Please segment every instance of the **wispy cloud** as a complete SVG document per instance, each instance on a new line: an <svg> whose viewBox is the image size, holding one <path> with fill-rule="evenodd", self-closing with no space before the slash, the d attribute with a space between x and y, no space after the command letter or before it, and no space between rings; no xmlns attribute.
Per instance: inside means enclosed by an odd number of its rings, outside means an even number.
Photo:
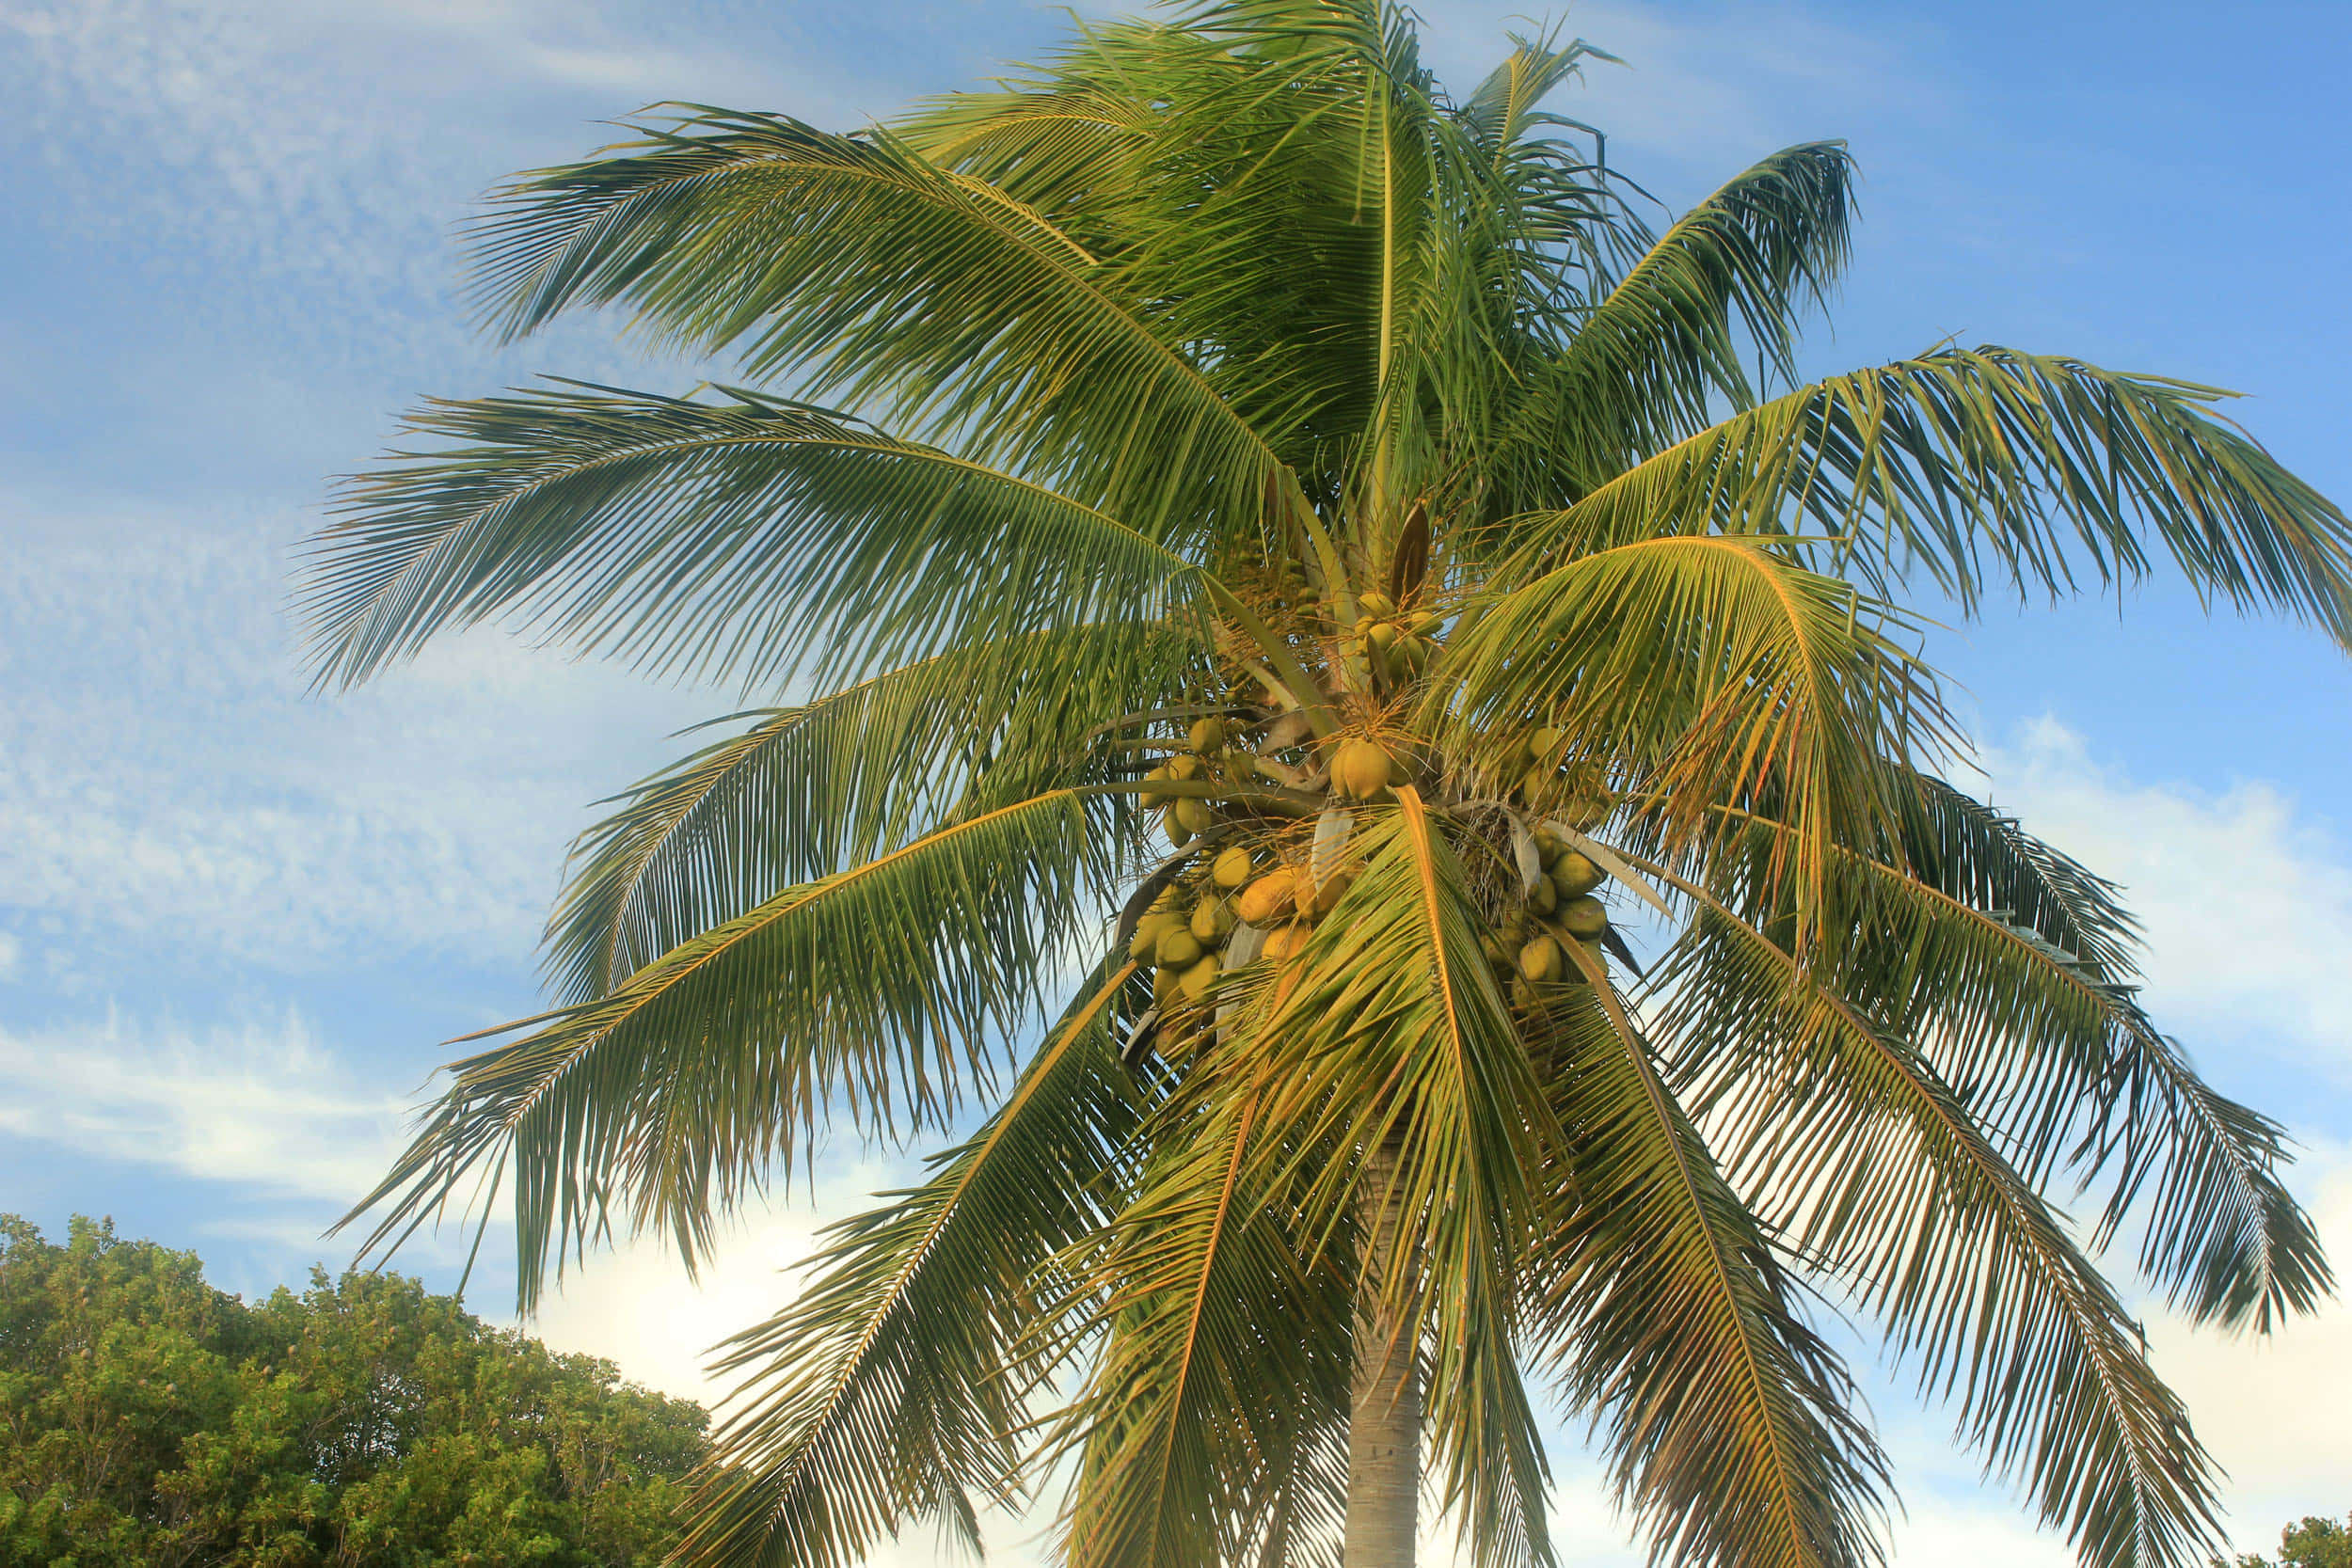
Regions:
<svg viewBox="0 0 2352 1568"><path fill-rule="evenodd" d="M98 1021L34 1030L0 1029L0 1132L178 1177L231 1184L272 1196L347 1203L378 1179L397 1142L405 1107L396 1096L365 1091L298 1015L195 1028L110 1012Z"/></svg>

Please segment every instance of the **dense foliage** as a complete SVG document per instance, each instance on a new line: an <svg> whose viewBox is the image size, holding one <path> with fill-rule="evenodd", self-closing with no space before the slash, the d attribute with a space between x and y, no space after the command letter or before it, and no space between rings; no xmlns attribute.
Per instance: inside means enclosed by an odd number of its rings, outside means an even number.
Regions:
<svg viewBox="0 0 2352 1568"><path fill-rule="evenodd" d="M2309 1516L2282 1529L2280 1548L2275 1558L2253 1554L2240 1554L2231 1565L2217 1558L2213 1568L2352 1568L2352 1519L2342 1525L2328 1517Z"/></svg>
<svg viewBox="0 0 2352 1568"><path fill-rule="evenodd" d="M684 1480L707 1450L701 1408L621 1383L609 1363L549 1352L520 1334L491 1328L410 1278L352 1273L250 1304L207 1286L194 1255L117 1237L108 1224L77 1219L62 1246L15 1216L0 1216L0 1563L9 1568L650 1568L675 1544Z"/></svg>
<svg viewBox="0 0 2352 1568"><path fill-rule="evenodd" d="M512 1198L523 1292L621 1228L667 1230L690 1259L826 1126L955 1142L917 1184L836 1231L808 1291L737 1346L748 1384L688 1544L698 1560L841 1568L921 1515L970 1532L980 1508L1052 1483L1075 1568L1387 1568L1411 1560L1424 1478L1483 1568L1549 1563L1544 1402L1592 1421L1619 1497L1664 1557L1689 1568L1847 1568L1874 1555L1889 1469L1817 1304L1867 1320L1980 1456L2098 1568L2201 1562L2216 1542L2215 1472L2096 1254L2203 1324L2263 1331L2331 1288L2315 1233L2280 1179L2280 1127L2215 1092L2137 1001L2136 927L2112 885L1948 782L1966 756L1906 591L1981 603L2123 586L2162 565L2215 603L2277 610L2352 643L2352 522L2222 415L2218 389L1982 343L1804 382L1796 335L1849 261L1852 161L1830 142L1774 151L1663 227L1590 129L1545 108L1591 52L1536 35L1462 92L1426 69L1413 15L1383 0L1217 0L1078 30L1046 63L845 135L776 113L673 107L587 161L516 179L476 229L483 314L507 335L607 307L648 340L717 361L686 398L568 383L424 407L412 448L351 483L299 591L322 682L364 681L449 630L491 620L649 671L740 686L758 706L625 798L582 844L548 936L555 1010L489 1033L371 1201L387 1245L471 1191Z"/></svg>

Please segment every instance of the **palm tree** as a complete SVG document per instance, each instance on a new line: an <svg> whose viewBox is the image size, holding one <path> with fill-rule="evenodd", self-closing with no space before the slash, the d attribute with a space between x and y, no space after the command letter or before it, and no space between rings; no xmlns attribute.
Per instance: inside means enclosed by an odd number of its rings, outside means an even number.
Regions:
<svg viewBox="0 0 2352 1568"><path fill-rule="evenodd" d="M1424 1477L1481 1565L1550 1561L1534 1378L1597 1427L1620 1497L1667 1561L1779 1568L1871 1557L1888 1470L1811 1302L1870 1320L1975 1449L2099 1566L2190 1562L2214 1537L2214 1470L2091 1256L2116 1239L2159 1294L2197 1322L2265 1330L2332 1288L2311 1226L2279 1181L2280 1127L2215 1093L2134 1000L2134 926L2111 885L1944 780L1965 752L1898 593L1922 583L1960 605L2136 580L2167 555L2207 597L2298 615L2352 645L2352 522L2215 412L2218 390L1996 347L1957 348L1801 385L1794 334L1847 260L1851 161L1836 143L1775 152L1656 233L1594 134L1537 107L1595 50L1534 36L1462 99L1422 69L1410 17L1386 0L1232 0L1168 19L1086 27L1045 67L843 136L777 115L664 109L591 161L518 177L478 228L481 307L507 339L577 309L619 306L647 341L732 360L742 381L675 399L571 382L419 412L423 445L351 482L301 591L322 683L363 681L445 628L498 619L556 643L776 699L627 795L580 845L547 938L555 1006L463 1061L368 1210L387 1248L478 1180L511 1190L523 1301L614 1227L668 1233L688 1260L822 1128L952 1140L918 1184L834 1230L803 1293L731 1344L744 1388L693 1523L692 1561L834 1566L925 1514L976 1538L980 1509L1058 1486L1067 1560L1087 1567L1410 1563ZM2079 1227L2046 1195L2077 1182Z"/></svg>

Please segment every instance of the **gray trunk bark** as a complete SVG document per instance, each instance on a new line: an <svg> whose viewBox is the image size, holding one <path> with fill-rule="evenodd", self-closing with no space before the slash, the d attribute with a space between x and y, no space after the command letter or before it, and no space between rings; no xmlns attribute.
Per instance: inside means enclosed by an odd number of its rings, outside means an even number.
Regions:
<svg viewBox="0 0 2352 1568"><path fill-rule="evenodd" d="M1358 1287L1353 1329L1354 1361L1349 1434L1348 1485L1343 1543L1343 1568L1413 1568L1420 1471L1419 1446L1422 1403L1414 1337L1380 1302L1380 1287L1399 1242L1404 1218L1391 1194L1398 1155L1392 1144L1384 1144L1367 1155L1359 1196L1367 1243Z"/></svg>

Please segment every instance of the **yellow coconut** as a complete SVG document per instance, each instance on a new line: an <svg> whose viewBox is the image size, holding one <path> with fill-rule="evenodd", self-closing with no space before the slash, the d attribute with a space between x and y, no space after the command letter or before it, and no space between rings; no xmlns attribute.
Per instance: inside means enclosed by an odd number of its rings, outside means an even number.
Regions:
<svg viewBox="0 0 2352 1568"><path fill-rule="evenodd" d="M1249 852L1247 848L1235 846L1227 848L1216 857L1212 865L1212 878L1216 886L1230 890L1239 888L1248 881L1253 868Z"/></svg>
<svg viewBox="0 0 2352 1568"><path fill-rule="evenodd" d="M1558 895L1555 884L1549 876L1538 875L1526 895L1527 906L1537 914L1550 914L1557 906Z"/></svg>
<svg viewBox="0 0 2352 1568"><path fill-rule="evenodd" d="M1555 782L1555 769L1548 764L1539 763L1526 769L1518 785L1522 798L1532 802L1539 799Z"/></svg>
<svg viewBox="0 0 2352 1568"><path fill-rule="evenodd" d="M1509 990L1510 1002L1513 1006L1523 1011L1532 1009L1537 1006L1540 999L1530 983L1515 974L1510 979Z"/></svg>
<svg viewBox="0 0 2352 1568"><path fill-rule="evenodd" d="M1167 777L1177 780L1192 780L1200 778L1205 774L1206 766L1200 757L1195 755L1180 754L1171 758L1167 765Z"/></svg>
<svg viewBox="0 0 2352 1568"><path fill-rule="evenodd" d="M1145 809L1154 809L1167 803L1169 798L1163 792L1147 789L1140 794L1139 802ZM1165 766L1149 770L1143 777L1147 783L1165 779L1169 776Z"/></svg>
<svg viewBox="0 0 2352 1568"><path fill-rule="evenodd" d="M1217 976L1220 967L1218 959L1214 954L1204 955L1183 970L1179 982L1179 989L1187 1000L1198 1001L1205 994Z"/></svg>
<svg viewBox="0 0 2352 1568"><path fill-rule="evenodd" d="M1208 800L1196 797L1185 797L1175 801L1171 809L1175 818L1189 833L1197 835L1214 826L1216 820L1216 815Z"/></svg>
<svg viewBox="0 0 2352 1568"><path fill-rule="evenodd" d="M1565 958L1555 940L1548 935L1538 935L1522 946L1519 952L1518 966L1520 976L1531 982L1542 983L1557 980L1561 975Z"/></svg>
<svg viewBox="0 0 2352 1568"><path fill-rule="evenodd" d="M1599 900L1587 895L1569 899L1560 909L1557 919L1559 924L1572 935L1581 939L1597 939L1607 929L1609 923L1607 910Z"/></svg>
<svg viewBox="0 0 2352 1568"><path fill-rule="evenodd" d="M1166 967L1154 968L1152 978L1152 1002L1155 1006L1166 1007L1176 998L1180 972Z"/></svg>
<svg viewBox="0 0 2352 1568"><path fill-rule="evenodd" d="M1154 954L1156 962L1163 968L1181 968L1196 962L1203 953L1203 944L1193 935L1188 923L1163 930L1155 945Z"/></svg>
<svg viewBox="0 0 2352 1568"><path fill-rule="evenodd" d="M1369 592L1359 595L1359 603L1365 614L1375 617L1384 618L1394 614L1396 606L1387 595L1376 592Z"/></svg>
<svg viewBox="0 0 2352 1568"><path fill-rule="evenodd" d="M1201 898L1193 910L1187 928L1205 946L1214 946L1223 942L1231 933L1234 925L1233 913L1227 900L1219 896L1211 895Z"/></svg>
<svg viewBox="0 0 2352 1568"><path fill-rule="evenodd" d="M1206 754L1219 752L1225 744L1227 736L1226 726L1221 719L1215 717L1205 717L1195 721L1189 728L1188 740L1194 752Z"/></svg>
<svg viewBox="0 0 2352 1568"><path fill-rule="evenodd" d="M1559 857L1549 874L1562 895L1572 897L1590 893L1604 880L1604 874L1596 863L1581 852L1570 850Z"/></svg>
<svg viewBox="0 0 2352 1568"><path fill-rule="evenodd" d="M1194 831L1185 826L1176 804L1171 804L1163 810L1163 827L1171 844L1178 848L1184 847L1194 835Z"/></svg>
<svg viewBox="0 0 2352 1568"><path fill-rule="evenodd" d="M1287 961L1303 951L1311 934L1311 927L1295 923L1277 927L1268 933L1261 949L1261 956L1276 962Z"/></svg>
<svg viewBox="0 0 2352 1568"><path fill-rule="evenodd" d="M1552 727L1543 727L1534 732L1530 742L1533 753L1539 758L1549 757L1563 746L1566 738L1565 731Z"/></svg>
<svg viewBox="0 0 2352 1568"><path fill-rule="evenodd" d="M1253 926L1263 927L1270 925L1292 907L1295 886L1295 874L1289 867L1279 868L1252 883L1242 892L1236 903L1236 911L1240 918Z"/></svg>
<svg viewBox="0 0 2352 1568"><path fill-rule="evenodd" d="M1337 872L1324 881L1317 890L1312 901L1313 911L1318 915L1328 913L1339 903L1355 879L1356 869L1348 868Z"/></svg>
<svg viewBox="0 0 2352 1568"><path fill-rule="evenodd" d="M1140 960L1153 956L1160 937L1169 930L1183 927L1187 925L1187 917L1174 911L1155 911L1145 915L1138 921L1128 948L1130 957Z"/></svg>
<svg viewBox="0 0 2352 1568"><path fill-rule="evenodd" d="M1368 800L1389 785L1392 773L1392 762L1387 752L1375 741L1362 737L1354 737L1342 744L1331 762L1332 783L1343 796L1358 800Z"/></svg>

